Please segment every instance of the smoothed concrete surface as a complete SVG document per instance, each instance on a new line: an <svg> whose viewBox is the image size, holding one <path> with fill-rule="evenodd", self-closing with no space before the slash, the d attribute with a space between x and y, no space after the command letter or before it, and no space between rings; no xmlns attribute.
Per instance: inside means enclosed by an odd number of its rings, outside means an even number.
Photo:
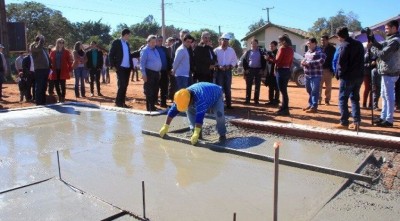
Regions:
<svg viewBox="0 0 400 221"><path fill-rule="evenodd" d="M67 105L8 112L0 114L0 124L5 126L0 128L0 156L2 171L0 183L0 190L15 187L25 182L38 181L30 175L44 177L57 175L56 150L60 150L62 176L65 180L89 193L141 216L142 210L141 180L146 182L147 216L153 220L231 220L235 211L239 220L261 220L272 216L272 206L273 164L215 152L209 150L142 135L141 129L158 131L165 120L165 115L146 117L133 114ZM280 181L279 215L282 220L308 220L333 193L344 179L298 169L281 166ZM310 163L310 159L316 158L315 163L326 162L326 166L335 166L354 159L343 158L339 152L336 156L322 156L326 149L318 150L318 145L311 142L283 149L282 156L295 156L294 160ZM261 138L261 142L249 149L271 154L272 147ZM187 120L183 115L174 120L170 130L187 127ZM352 172L363 156L361 153L347 169ZM3 163L7 160L17 162L18 160L29 162L21 166L16 163ZM31 167L44 168L40 170L29 172ZM0 205L8 204L4 198L0 198ZM284 148L286 140L281 144Z"/></svg>
<svg viewBox="0 0 400 221"><path fill-rule="evenodd" d="M20 189L0 195L0 220L8 221L21 220L100 220L111 216L120 212L120 210L95 199L76 192L59 180L51 179L52 180L35 185Z"/></svg>

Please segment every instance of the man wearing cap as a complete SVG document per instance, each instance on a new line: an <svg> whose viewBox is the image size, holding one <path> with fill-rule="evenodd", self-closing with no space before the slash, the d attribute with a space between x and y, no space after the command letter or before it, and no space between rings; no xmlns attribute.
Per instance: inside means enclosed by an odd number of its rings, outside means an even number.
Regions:
<svg viewBox="0 0 400 221"><path fill-rule="evenodd" d="M191 142L194 146L198 141L201 131L205 115L208 109L211 109L215 115L217 124L216 126L221 142L225 139L226 132L224 112L224 107L221 86L206 82L201 82L192 85L186 89L182 89L175 93L174 98L174 103L168 113L168 116L165 123L159 132L160 136L163 137L168 132L169 126L173 118L180 112L186 111L187 116L190 124L190 129L193 130L193 134L191 138Z"/></svg>
<svg viewBox="0 0 400 221"><path fill-rule="evenodd" d="M222 87L225 94L226 106L227 109L233 109L231 105L231 95L232 73L232 69L237 63L237 57L235 52L233 48L229 47L229 41L232 37L226 33L221 36L220 41L220 46L215 49L214 48L214 52L217 56L218 66L216 77L216 83Z"/></svg>
<svg viewBox="0 0 400 221"><path fill-rule="evenodd" d="M213 72L214 66L217 60L216 56L211 46L209 46L210 37L210 33L206 31L202 33L200 42L194 50L195 70L195 75L194 77L200 82L210 82L210 84L213 80Z"/></svg>
<svg viewBox="0 0 400 221"><path fill-rule="evenodd" d="M5 57L2 52L3 52L4 45L0 44L0 102L2 99L2 85L4 80L5 74L7 71L7 65Z"/></svg>

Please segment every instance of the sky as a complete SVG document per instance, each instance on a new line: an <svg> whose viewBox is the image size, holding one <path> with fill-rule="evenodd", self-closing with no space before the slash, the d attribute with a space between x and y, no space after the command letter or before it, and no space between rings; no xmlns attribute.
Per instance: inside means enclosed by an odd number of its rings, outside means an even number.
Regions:
<svg viewBox="0 0 400 221"><path fill-rule="evenodd" d="M165 6L165 23L180 28L191 30L198 30L202 28L208 28L217 32L221 29L221 33L228 32L234 33L236 39L242 39L248 31L248 26L262 19L267 20L267 7L271 9L269 14L270 22L279 25L301 29L307 32L318 18L335 16L340 9L346 13L352 12L356 14L363 27L377 24L400 14L400 0L382 0L380 4L375 0L342 0L328 1L306 0L273 0L269 1L257 0L164 0ZM152 15L161 26L161 0L39 0L39 2L55 10L59 10L70 22L96 21L100 20L114 29L118 24L123 23L130 25L142 22L147 15ZM25 0L5 0L5 4L14 3L23 3Z"/></svg>

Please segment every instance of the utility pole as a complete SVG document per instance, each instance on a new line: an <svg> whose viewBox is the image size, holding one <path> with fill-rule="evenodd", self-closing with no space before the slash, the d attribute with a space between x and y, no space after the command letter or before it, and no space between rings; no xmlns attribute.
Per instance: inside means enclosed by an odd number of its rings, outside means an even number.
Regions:
<svg viewBox="0 0 400 221"><path fill-rule="evenodd" d="M219 30L219 36L221 36L221 26L218 26Z"/></svg>
<svg viewBox="0 0 400 221"><path fill-rule="evenodd" d="M162 0L161 6L162 12L162 36L164 37L164 41L163 41L162 45L164 45L166 36L165 35L165 7L164 0Z"/></svg>
<svg viewBox="0 0 400 221"><path fill-rule="evenodd" d="M269 11L270 9L274 9L274 7L270 8L266 7L268 8L264 8L261 10L267 10L267 22L270 23L269 15Z"/></svg>

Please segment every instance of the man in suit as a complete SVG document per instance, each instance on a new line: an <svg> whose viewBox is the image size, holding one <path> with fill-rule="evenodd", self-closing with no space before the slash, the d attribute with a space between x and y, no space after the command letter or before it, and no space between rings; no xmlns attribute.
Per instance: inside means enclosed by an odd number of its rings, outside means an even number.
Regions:
<svg viewBox="0 0 400 221"><path fill-rule="evenodd" d="M103 96L100 91L100 79L101 71L103 67L103 55L102 51L98 49L97 44L94 40L90 44L89 51L86 52L87 60L87 67L89 71L90 79L90 85L91 97L95 96L94 95L94 82L96 82L96 85L98 96Z"/></svg>
<svg viewBox="0 0 400 221"><path fill-rule="evenodd" d="M109 55L110 63L111 67L116 67L118 89L115 104L118 107L129 108L129 106L125 104L126 93L129 82L130 74L132 66L132 61L130 58L130 50L129 43L127 42L130 37L131 33L129 29L124 29L121 34L121 38L113 41L110 50Z"/></svg>

